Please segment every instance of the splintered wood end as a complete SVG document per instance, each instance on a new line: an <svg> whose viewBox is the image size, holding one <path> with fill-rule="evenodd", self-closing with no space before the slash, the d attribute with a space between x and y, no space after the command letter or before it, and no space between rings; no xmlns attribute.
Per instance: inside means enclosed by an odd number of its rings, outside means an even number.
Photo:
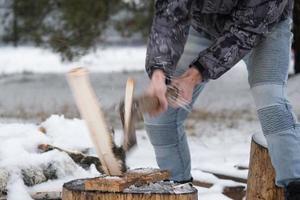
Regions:
<svg viewBox="0 0 300 200"><path fill-rule="evenodd" d="M127 83L128 86L133 87L134 87L135 83L135 80L132 78L128 78Z"/></svg>
<svg viewBox="0 0 300 200"><path fill-rule="evenodd" d="M78 67L71 69L68 73L69 76L82 76L87 74L88 73L87 69L86 69L82 67Z"/></svg>

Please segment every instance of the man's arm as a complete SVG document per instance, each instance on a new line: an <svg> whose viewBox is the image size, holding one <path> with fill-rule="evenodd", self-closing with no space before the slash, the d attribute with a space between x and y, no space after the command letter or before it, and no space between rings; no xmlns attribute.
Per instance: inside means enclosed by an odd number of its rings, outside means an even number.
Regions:
<svg viewBox="0 0 300 200"><path fill-rule="evenodd" d="M155 13L148 43L147 53L146 60L146 69L150 78L155 69L159 69L163 71L167 78L172 77L174 71L177 63L183 51L184 47L188 34L190 23L190 12L192 0L157 0L155 4Z"/></svg>
<svg viewBox="0 0 300 200"><path fill-rule="evenodd" d="M268 32L279 20L289 0L277 0L261 1L261 3L253 3L260 1L248 0L243 0L238 3L237 9L232 12L231 19L226 23L223 35L216 40L210 47L200 53L191 65L196 66L201 73L204 79L216 79L227 71L238 62L256 46L264 37Z"/></svg>

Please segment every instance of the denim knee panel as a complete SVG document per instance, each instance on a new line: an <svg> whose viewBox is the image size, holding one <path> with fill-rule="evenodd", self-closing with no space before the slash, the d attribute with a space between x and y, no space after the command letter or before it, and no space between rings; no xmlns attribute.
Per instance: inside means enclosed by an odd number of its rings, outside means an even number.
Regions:
<svg viewBox="0 0 300 200"><path fill-rule="evenodd" d="M277 133L286 130L290 129L294 127L297 121L291 110L291 106L286 97L286 86L277 84L265 84L256 86L251 89L257 108L258 116L260 120L263 132L265 135Z"/></svg>
<svg viewBox="0 0 300 200"><path fill-rule="evenodd" d="M292 110L292 107L287 99L285 92L287 86L278 84L267 84L260 84L253 87L251 89L257 108L258 116L261 124L262 130L266 138L268 144L268 148L273 166L276 172L276 184L280 186L286 186L289 182L300 179L300 126L297 121L297 119Z"/></svg>
<svg viewBox="0 0 300 200"><path fill-rule="evenodd" d="M288 110L286 105L275 105L268 107L258 110L258 115L260 122L261 120L262 129L265 135L274 134L287 130L291 129L294 127L295 123L290 111Z"/></svg>

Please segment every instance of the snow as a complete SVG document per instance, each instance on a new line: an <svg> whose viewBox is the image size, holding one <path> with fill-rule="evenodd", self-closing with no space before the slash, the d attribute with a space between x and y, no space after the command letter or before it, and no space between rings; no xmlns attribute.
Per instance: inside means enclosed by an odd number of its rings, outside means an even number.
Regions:
<svg viewBox="0 0 300 200"><path fill-rule="evenodd" d="M42 123L41 122L41 127L44 127L47 131L47 135L53 145L59 147L67 149L74 150L76 149L81 151L92 147L92 143L89 137L88 131L83 121L78 119L70 120L65 120L63 116L53 115L55 116L52 116Z"/></svg>
<svg viewBox="0 0 300 200"><path fill-rule="evenodd" d="M73 62L62 62L58 54L53 53L49 50L27 46L16 47L2 46L0 49L0 58L1 62L0 67L0 73L5 73L5 74L22 72L26 71L38 73L63 73L77 66L85 67L89 70L95 72L108 72L130 70L143 70L144 66L146 51L146 46L127 46L123 47L117 46L104 47L98 48L95 52L91 52L78 60Z"/></svg>
<svg viewBox="0 0 300 200"><path fill-rule="evenodd" d="M196 185L196 189L198 190L198 197L199 199L212 200L229 200L231 199L225 196L226 195L221 194L223 188L218 187L214 187L214 186L208 189L207 188L197 187Z"/></svg>
<svg viewBox="0 0 300 200"><path fill-rule="evenodd" d="M66 147L70 147L72 149L80 150L82 146L78 145L78 141L82 140L86 142L82 144L88 144L88 140L87 136L85 141L81 134L86 132L82 121L76 120L68 120L57 116L47 119L44 124L49 130L50 135L46 135L38 131L38 126L33 124L0 124L0 139L1 143L0 150L0 168L6 169L10 175L7 188L8 190L8 199L14 200L23 199L31 199L28 193L29 188L25 187L22 179L21 170L24 169L45 166L50 163L54 165L58 179L63 179L55 183L56 189L61 190L62 185L64 182L79 178L94 177L99 175L94 166L90 167L90 170L85 170L74 163L69 156L65 153L55 150L44 153L38 153L37 145L46 143L51 144L62 144L63 139L66 143ZM49 183L43 183L40 185L47 185L47 189L53 189L53 181L49 181ZM55 129L55 126L60 137L54 138L53 137L51 130ZM62 134L61 127L65 128L67 134ZM76 140L72 140L72 145L66 141L76 137ZM56 122L60 118L60 122L66 125L66 126ZM77 130L79 126L83 132ZM72 137L70 137L70 133L72 133ZM73 126L69 127L71 123ZM48 125L52 123L52 126Z"/></svg>
<svg viewBox="0 0 300 200"><path fill-rule="evenodd" d="M10 200L32 200L32 199L28 192L26 187L25 186L23 182L19 177L19 176L13 173L12 174L9 181L7 188L8 192L7 199Z"/></svg>

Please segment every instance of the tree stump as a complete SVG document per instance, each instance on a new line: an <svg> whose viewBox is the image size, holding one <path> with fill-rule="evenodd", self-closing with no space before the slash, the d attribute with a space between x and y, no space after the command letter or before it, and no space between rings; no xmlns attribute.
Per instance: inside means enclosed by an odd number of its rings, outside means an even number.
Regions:
<svg viewBox="0 0 300 200"><path fill-rule="evenodd" d="M160 170L148 171L139 170L137 171L131 171L120 177L105 176L89 179L81 179L72 181L64 184L62 195L62 200L97 200L101 199L110 200L181 200L197 200L198 198L197 190L190 184L178 184L167 181L161 181L169 177L169 173Z"/></svg>
<svg viewBox="0 0 300 200"><path fill-rule="evenodd" d="M256 134L252 137L251 148L250 159L248 177L247 185L246 200L284 200L284 192L283 188L277 187L275 184L275 171L272 165L270 157L268 152L267 145L265 138L262 134Z"/></svg>

